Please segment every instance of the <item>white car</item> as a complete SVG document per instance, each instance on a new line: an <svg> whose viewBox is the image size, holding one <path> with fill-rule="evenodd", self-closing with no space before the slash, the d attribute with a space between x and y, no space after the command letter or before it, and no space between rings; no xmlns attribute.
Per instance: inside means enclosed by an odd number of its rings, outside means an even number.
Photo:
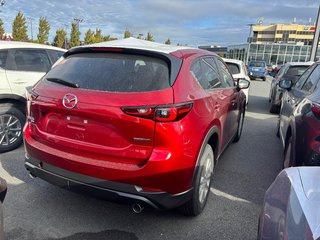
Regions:
<svg viewBox="0 0 320 240"><path fill-rule="evenodd" d="M250 82L251 82L250 78L248 75L244 62L240 60L228 59L223 59L227 65L228 68L232 74L232 75L236 82L237 81L241 79L244 79ZM242 89L246 96L246 104L248 104L249 90L249 88L245 89Z"/></svg>
<svg viewBox="0 0 320 240"><path fill-rule="evenodd" d="M8 151L18 147L23 142L22 131L25 121L25 111L26 107L25 92L26 87L34 85L51 67L64 53L66 50L47 45L9 41L0 41L0 125L0 153Z"/></svg>

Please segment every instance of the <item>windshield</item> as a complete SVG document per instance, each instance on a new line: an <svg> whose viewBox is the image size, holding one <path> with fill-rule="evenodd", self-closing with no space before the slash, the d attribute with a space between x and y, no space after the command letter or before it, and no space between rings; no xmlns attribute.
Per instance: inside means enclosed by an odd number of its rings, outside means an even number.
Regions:
<svg viewBox="0 0 320 240"><path fill-rule="evenodd" d="M251 67L265 67L266 65L266 63L264 62L250 62L249 65Z"/></svg>
<svg viewBox="0 0 320 240"><path fill-rule="evenodd" d="M162 60L156 58L137 55L103 53L102 53L85 53L72 55L66 59L63 63L56 66L46 75L46 79L58 79L78 85L80 89L96 90L100 91L119 92L145 92L165 89L170 87L169 80L169 70L167 64Z"/></svg>

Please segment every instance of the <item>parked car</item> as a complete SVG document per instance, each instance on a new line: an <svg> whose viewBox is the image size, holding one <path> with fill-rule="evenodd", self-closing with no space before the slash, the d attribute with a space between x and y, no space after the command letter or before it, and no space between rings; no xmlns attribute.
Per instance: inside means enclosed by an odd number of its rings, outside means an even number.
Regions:
<svg viewBox="0 0 320 240"><path fill-rule="evenodd" d="M62 49L46 45L8 41L0 41L0 125L0 153L8 151L17 148L23 142L23 135L22 131L25 121L25 110L26 106L25 93L25 88L34 84L41 78L62 55L66 51Z"/></svg>
<svg viewBox="0 0 320 240"><path fill-rule="evenodd" d="M249 87L249 82L241 79L236 86L231 74L222 59L215 54L204 50L160 44L133 38L113 41L73 48L64 54L64 58L28 92L27 122L24 131L26 155L25 166L31 174L68 189L84 191L116 201L128 201L134 204L132 210L139 212L147 205L161 209L169 209L181 206L182 211L188 215L198 215L204 208L210 189L210 185L214 167L221 154L230 142L240 140L245 112L245 96L240 90Z"/></svg>
<svg viewBox="0 0 320 240"><path fill-rule="evenodd" d="M239 81L240 79L244 79L250 82L250 79L248 75L247 70L243 61L231 59L223 59L225 62L235 81ZM245 93L246 97L246 104L248 104L249 94L249 88L241 90Z"/></svg>
<svg viewBox="0 0 320 240"><path fill-rule="evenodd" d="M266 81L266 76L267 78L268 72L267 63L264 61L250 61L248 65L248 70L250 79L254 80L252 79L260 78L264 81Z"/></svg>
<svg viewBox="0 0 320 240"><path fill-rule="evenodd" d="M290 80L283 80L279 82L279 86L284 89L287 89L282 98L282 106L280 111L279 126L279 131L285 151L284 163L284 167L306 165L320 165L320 80L320 68L319 61L307 69L300 77L295 84Z"/></svg>
<svg viewBox="0 0 320 240"><path fill-rule="evenodd" d="M290 62L292 63L288 63L284 64L278 73L273 79L271 83L270 91L269 96L269 102L271 103L270 110L271 113L279 113L281 104L281 99L283 94L283 90L279 86L279 81L286 79L292 80L293 83L297 82L296 81L303 73L309 66L313 64L313 62Z"/></svg>
<svg viewBox="0 0 320 240"><path fill-rule="evenodd" d="M313 240L320 239L320 209L319 207L320 191L319 183L320 179L320 167L295 167L293 168L287 168L280 173L266 192L262 209L259 217L258 240L276 240L285 239L289 240L296 239Z"/></svg>
<svg viewBox="0 0 320 240"><path fill-rule="evenodd" d="M4 234L3 213L2 205L4 201L7 191L7 185L5 180L0 177L0 240L4 240Z"/></svg>

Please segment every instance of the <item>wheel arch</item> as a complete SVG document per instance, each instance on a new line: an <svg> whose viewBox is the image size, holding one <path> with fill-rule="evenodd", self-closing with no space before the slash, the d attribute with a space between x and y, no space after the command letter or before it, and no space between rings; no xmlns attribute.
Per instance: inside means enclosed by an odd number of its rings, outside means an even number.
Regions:
<svg viewBox="0 0 320 240"><path fill-rule="evenodd" d="M6 105L8 104L12 104L18 107L18 109L25 113L26 103L26 99L23 97L18 95L12 94L0 94L0 105L2 104Z"/></svg>
<svg viewBox="0 0 320 240"><path fill-rule="evenodd" d="M213 151L214 155L214 163L216 164L218 159L220 139L220 131L218 127L219 126L214 125L216 126L211 127L207 133L203 141L199 152L198 155L194 170L192 182L194 185L194 182L198 173L199 167L201 164L200 160L203 153L207 144L209 144L211 147Z"/></svg>

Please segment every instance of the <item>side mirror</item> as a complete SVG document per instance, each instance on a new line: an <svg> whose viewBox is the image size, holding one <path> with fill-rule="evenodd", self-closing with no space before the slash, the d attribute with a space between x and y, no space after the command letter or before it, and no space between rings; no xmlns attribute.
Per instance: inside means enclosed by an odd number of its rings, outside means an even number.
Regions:
<svg viewBox="0 0 320 240"><path fill-rule="evenodd" d="M291 80L283 80L279 81L279 87L281 88L289 91L292 87L293 84Z"/></svg>
<svg viewBox="0 0 320 240"><path fill-rule="evenodd" d="M245 89L249 88L250 84L250 82L248 80L244 79L239 79L237 82L237 88L240 89Z"/></svg>

